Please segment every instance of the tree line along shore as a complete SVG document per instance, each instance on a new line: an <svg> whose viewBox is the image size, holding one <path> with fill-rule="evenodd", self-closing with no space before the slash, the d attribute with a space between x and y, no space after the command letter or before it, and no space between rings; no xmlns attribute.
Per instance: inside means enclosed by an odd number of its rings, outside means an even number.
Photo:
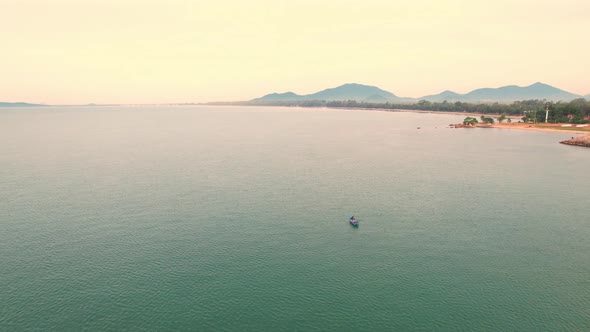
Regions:
<svg viewBox="0 0 590 332"><path fill-rule="evenodd" d="M476 117L468 116L464 119L462 123L454 124L450 124L449 127L454 128L474 128L478 127L489 128L497 128L520 129L531 130L554 131L570 131L579 134L590 134L590 126L587 124L579 124L575 125L571 124L539 123L526 122L524 116L523 119L517 123L512 123L510 118L503 115L496 118L499 124L495 124L494 118L481 115L481 123ZM571 139L558 142L562 144L586 147L590 147L590 135L579 137L571 137ZM506 124L501 123L506 120Z"/></svg>
<svg viewBox="0 0 590 332"><path fill-rule="evenodd" d="M516 101L509 104L495 103L482 103L452 102L433 102L422 100L416 103L409 104L385 102L385 103L361 102L354 100L348 100L344 101L338 100L333 101L317 100L289 101L284 100L268 101L251 101L227 103L211 103L215 104L223 104L251 106L285 106L308 107L351 108L395 110L407 110L441 112L452 112L494 115L522 118L522 122L540 123L545 122L546 110L549 109L547 123L560 123L583 124L590 122L590 101L581 98L566 102L552 102L544 100L530 100Z"/></svg>
<svg viewBox="0 0 590 332"><path fill-rule="evenodd" d="M259 100L225 103L208 103L221 105L262 106L307 107L311 108L320 107L347 109L403 110L412 111L451 113L461 113L470 115L462 123L449 125L454 128L484 127L552 131L568 131L580 134L590 134L590 126L583 125L590 123L590 101L580 98L567 102L555 102L537 99L517 101L508 104L494 103L482 103L452 102L432 102L424 100L410 104L385 102L385 103L361 102L354 100L339 101L309 100L288 101L284 100L263 101ZM590 135L559 142L563 144L590 147ZM480 119L476 118L474 114L481 114Z"/></svg>

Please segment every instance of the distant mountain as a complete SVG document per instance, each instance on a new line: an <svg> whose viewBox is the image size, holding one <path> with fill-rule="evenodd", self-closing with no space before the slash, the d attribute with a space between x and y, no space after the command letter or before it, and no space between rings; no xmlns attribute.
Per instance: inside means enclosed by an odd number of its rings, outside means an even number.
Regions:
<svg viewBox="0 0 590 332"><path fill-rule="evenodd" d="M352 83L350 84L345 84L341 86L324 90L304 97L314 100L324 100L328 101L339 100L354 100L361 101L376 100L393 101L399 99L397 96L390 92L386 91L374 86L370 86Z"/></svg>
<svg viewBox="0 0 590 332"><path fill-rule="evenodd" d="M544 99L551 101L570 101L577 98L583 97L542 83L538 82L529 86L521 87L515 85L511 85L498 88L487 88L477 89L465 94L457 94L449 90L437 95L426 96L419 99L437 102L445 100L452 102L460 101L463 102L494 102L507 103L519 100Z"/></svg>
<svg viewBox="0 0 590 332"><path fill-rule="evenodd" d="M254 99L256 101L277 101L284 100L282 101L302 100L303 96L296 94L292 92L287 92L285 93L274 93L268 94L260 98Z"/></svg>
<svg viewBox="0 0 590 332"><path fill-rule="evenodd" d="M419 98L417 99L421 100L425 100L433 102L442 102L446 100L446 101L451 102L459 101L463 95L457 93L452 91L446 90L436 95L430 95Z"/></svg>
<svg viewBox="0 0 590 332"><path fill-rule="evenodd" d="M20 102L0 102L0 107L28 107L47 106L45 105L39 104L35 104Z"/></svg>
<svg viewBox="0 0 590 332"><path fill-rule="evenodd" d="M585 96L586 101L587 100L590 100L590 94L589 94Z"/></svg>
<svg viewBox="0 0 590 332"><path fill-rule="evenodd" d="M549 101L570 101L577 98L583 98L583 96L568 92L543 83L538 82L529 86L523 87L512 85L496 88L483 88L474 90L466 94L461 94L447 90L435 95L430 95L419 98L401 98L392 93L373 86L352 83L306 95L299 95L292 92L282 93L272 93L251 101L256 102L290 101L317 100L330 101L341 100L355 100L361 102L383 103L387 102L402 103L415 103L421 100L425 100L433 102L440 102L445 101L452 102L491 103L495 102L504 103L509 103L515 101L536 99L541 100L545 99ZM590 94L584 97L590 100Z"/></svg>
<svg viewBox="0 0 590 332"><path fill-rule="evenodd" d="M323 100L327 101L346 100L351 100L371 102L398 102L404 100L404 98L400 98L390 92L381 89L377 87L353 83L349 83L333 88L326 89L312 94L304 95L298 95L292 92L282 93L274 93L266 95L260 98L255 99L252 101L274 101L313 100Z"/></svg>

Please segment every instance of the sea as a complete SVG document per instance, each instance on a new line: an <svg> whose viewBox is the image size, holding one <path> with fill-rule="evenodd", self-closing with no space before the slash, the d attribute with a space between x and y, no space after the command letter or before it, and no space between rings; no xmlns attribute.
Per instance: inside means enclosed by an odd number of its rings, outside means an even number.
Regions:
<svg viewBox="0 0 590 332"><path fill-rule="evenodd" d="M360 110L210 106L108 106L96 107L0 108L0 331L590 331L590 149L557 144L575 134L498 129L450 129L448 124L462 122L463 115ZM346 219L354 214L360 221L358 228L350 225Z"/></svg>

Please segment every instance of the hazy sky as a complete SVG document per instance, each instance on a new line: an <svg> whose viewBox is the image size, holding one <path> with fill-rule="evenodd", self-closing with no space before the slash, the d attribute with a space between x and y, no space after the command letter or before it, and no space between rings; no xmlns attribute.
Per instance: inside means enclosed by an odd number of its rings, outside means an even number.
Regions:
<svg viewBox="0 0 590 332"><path fill-rule="evenodd" d="M579 94L590 94L590 0L410 0L406 1L386 0L206 0L0 0L0 101L21 101L51 103L144 103L195 102L251 99L267 93L292 91L303 94L351 82L375 85L401 96L416 97L448 89L463 93L479 87L496 87L509 84L526 85L539 81Z"/></svg>

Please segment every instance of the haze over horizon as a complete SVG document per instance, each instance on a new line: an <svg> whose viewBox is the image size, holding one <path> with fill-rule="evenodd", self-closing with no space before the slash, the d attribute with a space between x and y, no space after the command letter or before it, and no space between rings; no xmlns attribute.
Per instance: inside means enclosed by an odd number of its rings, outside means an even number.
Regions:
<svg viewBox="0 0 590 332"><path fill-rule="evenodd" d="M400 1L368 0L361 3L349 0L316 2L308 0L292 1L255 0L247 2L221 0L214 2L175 0L164 2L152 0L55 1L26 0L16 3L1 3L0 37L6 49L0 58L0 101L19 101L53 104L118 103L169 103L247 100L272 92L293 92L305 94L351 82L374 85L403 97L418 97L447 90L463 93L479 88L512 85L526 86L540 81L576 94L590 94L590 45L585 42L590 28L590 2L580 0L548 1L531 0L486 2L461 0L439 1Z"/></svg>

